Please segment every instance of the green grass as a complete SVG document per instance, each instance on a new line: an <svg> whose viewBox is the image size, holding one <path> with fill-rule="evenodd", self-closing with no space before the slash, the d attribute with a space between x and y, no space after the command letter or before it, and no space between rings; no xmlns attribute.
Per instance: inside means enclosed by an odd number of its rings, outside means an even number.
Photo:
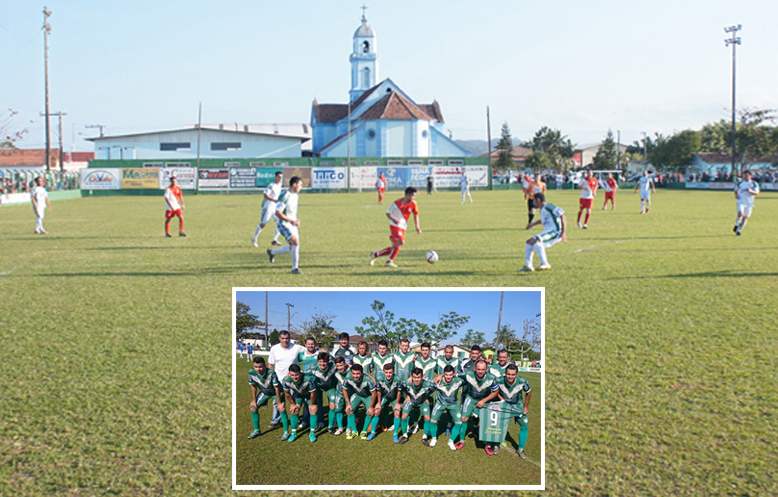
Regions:
<svg viewBox="0 0 778 497"><path fill-rule="evenodd" d="M448 441L443 423L437 446L431 449L421 443L421 430L404 445L393 444L391 432L379 433L375 440L368 442L359 439L345 440L345 434L335 437L322 430L317 431L317 442L311 443L308 439L308 429L300 431L294 444L280 441L283 428L268 430L272 409L268 406L260 408L260 425L263 435L250 441L246 438L253 429L248 408L251 398L251 390L247 380L250 363L239 358L235 367L237 379L236 434L237 485L244 485L419 485L541 485L541 439L540 422L542 390L539 373L520 373L529 381L533 391L533 397L530 403L530 434L525 451L529 460L521 460L515 452L518 441L518 426L511 423L507 440L511 445L502 449L497 457L488 457L480 444L478 448L470 437L461 451L452 452L447 445ZM306 460L305 472L288 472L288 465L295 460ZM360 409L357 426L362 429L364 411Z"/></svg>
<svg viewBox="0 0 778 497"><path fill-rule="evenodd" d="M54 202L45 224L51 235L36 237L29 205L0 208L0 337L2 344L3 401L0 405L0 495L15 495L215 495L229 492L231 477L231 287L236 286L529 286L546 288L546 486L553 495L707 494L766 495L778 493L773 471L778 465L775 409L778 404L775 300L778 293L778 194L762 193L744 237L733 236L734 204L731 192L659 191L649 215L640 217L637 196L619 192L617 212L595 210L588 231L571 228L568 242L549 249L552 272L516 274L522 264L526 214L518 191L474 192L475 204L461 206L456 192L419 197L424 234L410 233L396 270L367 266L367 254L388 245L387 221L373 194L301 195L302 276L291 275L288 255L271 267L263 251L248 245L260 209L258 196L187 196L187 238L162 238L162 201L159 197L89 198ZM565 208L574 222L577 194L550 192L550 200ZM431 267L422 257L428 249L438 250L442 260Z"/></svg>

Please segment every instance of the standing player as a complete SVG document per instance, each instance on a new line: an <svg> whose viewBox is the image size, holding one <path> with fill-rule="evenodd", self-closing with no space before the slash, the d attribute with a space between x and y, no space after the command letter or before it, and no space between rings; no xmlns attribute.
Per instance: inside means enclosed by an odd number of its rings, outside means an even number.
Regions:
<svg viewBox="0 0 778 497"><path fill-rule="evenodd" d="M402 338L400 341L400 350L393 355L397 375L399 380L404 382L410 378L411 372L414 368L415 353L409 350L410 346L410 341L406 338Z"/></svg>
<svg viewBox="0 0 778 497"><path fill-rule="evenodd" d="M45 179L40 176L36 178L36 186L30 191L30 196L33 209L36 215L36 225L34 233L37 234L45 234L49 233L43 228L43 221L45 214L45 209L47 208L51 209L47 191L45 187Z"/></svg>
<svg viewBox="0 0 778 497"><path fill-rule="evenodd" d="M522 189L525 201L531 202L532 196L530 193L529 186L532 182L532 178L528 173L524 173L520 175L520 180L522 185Z"/></svg>
<svg viewBox="0 0 778 497"><path fill-rule="evenodd" d="M470 357L459 365L458 374L463 375L470 371L474 371L476 363L481 359L481 347L478 345L472 345L470 352Z"/></svg>
<svg viewBox="0 0 778 497"><path fill-rule="evenodd" d="M394 373L394 365L391 363L387 363L383 366L383 370L376 373L377 395L376 404L378 411L379 422L378 423L379 427L389 427L388 422L384 414L384 410L388 407L390 412L393 412L393 442L399 443L398 432L400 428L401 398L401 384Z"/></svg>
<svg viewBox="0 0 778 497"><path fill-rule="evenodd" d="M413 187L407 187L403 198L399 199L392 204L386 214L390 221L390 229L391 233L390 238L392 245L379 251L370 254L371 259L369 264L372 266L376 258L389 255L389 258L385 264L386 267L397 267L394 261L404 243L407 226L407 221L413 212L416 231L420 234L421 232L418 207L415 201L417 190Z"/></svg>
<svg viewBox="0 0 778 497"><path fill-rule="evenodd" d="M465 385L465 391L464 400L462 403L462 417L463 427L460 433L461 441L455 445L458 450L464 447L468 421L476 408L480 409L487 403L498 395L498 386L493 376L487 372L487 365L485 360L479 360L474 371L466 373L462 379Z"/></svg>
<svg viewBox="0 0 778 497"><path fill-rule="evenodd" d="M518 449L518 454L523 460L527 458L524 451L528 435L528 407L531 396L531 388L526 379L517 376L518 369L516 365L512 364L506 367L505 376L497 380L499 398L507 403L510 416L515 418L515 422L520 425ZM496 454L500 446L496 446L492 450Z"/></svg>
<svg viewBox="0 0 778 497"><path fill-rule="evenodd" d="M247 362L251 362L253 358L253 345L250 343L248 343L247 346Z"/></svg>
<svg viewBox="0 0 778 497"><path fill-rule="evenodd" d="M420 348L421 352L421 356L416 358L414 362L414 367L421 369L423 373L424 378L431 381L434 380L437 363L436 359L430 357L431 344L427 342L421 344Z"/></svg>
<svg viewBox="0 0 778 497"><path fill-rule="evenodd" d="M243 344L242 342L238 342L237 347L237 349L241 359L243 358Z"/></svg>
<svg viewBox="0 0 778 497"><path fill-rule="evenodd" d="M454 347L451 345L447 345L444 350L444 356L439 356L436 361L436 375L443 374L445 366L450 365L456 370L459 368L459 359L454 356Z"/></svg>
<svg viewBox="0 0 778 497"><path fill-rule="evenodd" d="M364 374L362 366L358 364L354 364L351 369L351 377L346 379L342 387L343 394L345 401L345 411L348 416L348 426L351 432L347 434L347 441L356 436L357 429L356 420L356 412L360 404L365 405L366 413L364 424L360 436L361 439L369 441L373 440L376 435L376 430L378 423L378 409L374 408L375 404L376 394L377 387L373 379ZM372 426L369 436L367 430Z"/></svg>
<svg viewBox="0 0 778 497"><path fill-rule="evenodd" d="M460 185L462 197L461 203L464 204L465 202L465 196L469 197L470 203L474 203L473 202L470 192L470 181L465 172L463 171L460 181Z"/></svg>
<svg viewBox="0 0 778 497"><path fill-rule="evenodd" d="M503 349L498 352L497 357L498 362L490 366L489 372L496 378L500 378L505 375L505 371L507 367L511 364L509 353L507 350Z"/></svg>
<svg viewBox="0 0 778 497"><path fill-rule="evenodd" d="M434 385L423 379L421 370L416 368L411 371L411 379L403 383L403 391L406 399L403 405L401 417L401 428L403 434L399 441L400 444L404 444L409 440L408 426L410 413L417 408L420 412L420 415L428 422L430 418L430 409L428 399L432 394L434 390ZM433 425L426 423L422 441L426 440L429 429Z"/></svg>
<svg viewBox="0 0 778 497"><path fill-rule="evenodd" d="M171 176L170 181L170 185L166 190L164 196L167 208L165 215L165 227L166 237L171 237L169 229L170 220L174 217L179 217L179 236L183 237L187 236L183 231L184 222L183 211L185 207L181 189L177 185L177 179L175 176Z"/></svg>
<svg viewBox="0 0 778 497"><path fill-rule="evenodd" d="M535 235L526 241L525 250L525 266L519 271L535 271L532 263L533 255L533 247L540 259L541 265L537 270L547 270L552 269L547 260L545 249L551 247L559 241L566 242L566 219L562 209L545 201L545 195L541 194L535 194L535 204L541 211L539 220L527 225L526 229L531 229L534 225L543 224L543 231L539 234Z"/></svg>
<svg viewBox="0 0 778 497"><path fill-rule="evenodd" d="M378 203L381 204L384 196L384 192L386 188L387 184L385 177L383 172L381 172L377 180L376 184L376 188L378 192Z"/></svg>
<svg viewBox="0 0 778 497"><path fill-rule="evenodd" d="M656 188L653 179L649 177L650 171L647 170L643 172L643 176L638 181L635 190L635 194L640 190L641 214L648 214L650 207L650 199L651 189L655 194Z"/></svg>
<svg viewBox="0 0 778 497"><path fill-rule="evenodd" d="M363 368L363 372L369 376L373 376L374 369L373 364L373 356L369 353L368 348L367 342L363 340L358 343L357 348L357 354L353 356L353 364L360 364Z"/></svg>
<svg viewBox="0 0 778 497"><path fill-rule="evenodd" d="M357 354L357 350L352 346L349 345L350 335L346 332L342 332L338 338L339 342L333 350L333 357L344 357L345 361L350 365L353 364L353 357Z"/></svg>
<svg viewBox="0 0 778 497"><path fill-rule="evenodd" d="M292 274L303 274L298 266L299 262L299 229L300 221L297 216L299 193L302 187L302 182L300 178L296 176L290 179L290 185L288 189L279 196L276 208L276 221L279 231L285 238L289 245L276 249L268 249L267 252L271 263L275 263L275 257L279 254L287 252L291 252L292 262Z"/></svg>
<svg viewBox="0 0 778 497"><path fill-rule="evenodd" d="M266 369L265 359L260 356L253 359L253 369L249 370L249 382L252 392L252 401L250 405L251 416L254 430L247 438L252 439L261 435L259 414L258 409L266 404L272 399L278 403L279 409L284 430L282 441L287 440L289 436L288 424L288 420L284 409L282 391L281 386L274 371Z"/></svg>
<svg viewBox="0 0 778 497"><path fill-rule="evenodd" d="M383 371L385 365L390 364L394 365L394 356L388 353L388 344L386 340L383 339L378 342L378 352L374 352L372 356L373 358L373 370L378 372L379 371Z"/></svg>
<svg viewBox="0 0 778 497"><path fill-rule="evenodd" d="M275 174L274 182L270 183L264 190L264 197L260 222L257 227L254 235L252 239L252 245L258 248L258 237L264 227L274 218L276 210L276 205L283 187L283 172L278 170ZM278 240L280 233L277 225L272 243L272 245L282 245Z"/></svg>
<svg viewBox="0 0 778 497"><path fill-rule="evenodd" d="M609 172L608 177L604 182L605 200L602 209L605 210L609 199L611 201L612 206L611 210L615 210L615 191L619 188L617 180L613 178L613 174Z"/></svg>
<svg viewBox="0 0 778 497"><path fill-rule="evenodd" d="M587 169L584 174L584 176L578 185L581 189L581 196L579 202L579 209L577 217L577 224L579 228L587 229L591 213L592 204L595 197L598 184L597 180L593 178L592 171ZM581 223L581 217L584 210L586 213L585 219L583 225Z"/></svg>
<svg viewBox="0 0 778 497"><path fill-rule="evenodd" d="M533 221L535 213L534 198L534 194L539 193L546 194L546 184L542 180L539 174L537 174L535 180L531 182L528 188L530 195L528 202L528 223L531 223Z"/></svg>
<svg viewBox="0 0 778 497"><path fill-rule="evenodd" d="M557 190L561 190L564 182L564 176L561 172L556 174L555 179L556 188Z"/></svg>
<svg viewBox="0 0 778 497"><path fill-rule="evenodd" d="M749 170L743 172L743 180L736 183L735 188L735 195L737 203L737 212L735 225L733 229L737 236L742 236L742 230L745 226L753 210L755 196L759 195L760 189L758 182L752 180L752 174Z"/></svg>
<svg viewBox="0 0 778 497"><path fill-rule="evenodd" d="M292 364L289 368L289 374L283 381L283 387L287 403L287 408L290 414L291 434L288 439L288 443L295 441L297 435L298 419L302 405L307 403L309 406L311 417L309 440L314 443L317 439L315 433L315 428L318 424L317 407L315 401L316 389L315 382L311 379L305 380L300 367L298 364Z"/></svg>
<svg viewBox="0 0 778 497"><path fill-rule="evenodd" d="M435 405L432 410L430 418L430 429L431 439L428 445L434 447L437 441L437 424L443 413L447 411L451 417L454 423L454 428L448 443L450 450L457 450L454 440L460 435L462 417L457 397L458 392L460 392L463 385L463 380L456 376L454 367L450 365L445 366L442 374L442 378L435 383L436 396Z"/></svg>
<svg viewBox="0 0 778 497"><path fill-rule="evenodd" d="M297 362L301 367L305 380L313 379L313 373L318 364L318 352L316 348L316 341L314 337L307 337L305 341L305 349L299 353ZM304 406L303 417L301 427L307 426L310 418L308 409ZM320 392L317 393L316 405L320 411L323 405ZM323 428L324 426L322 417L320 424L317 428Z"/></svg>

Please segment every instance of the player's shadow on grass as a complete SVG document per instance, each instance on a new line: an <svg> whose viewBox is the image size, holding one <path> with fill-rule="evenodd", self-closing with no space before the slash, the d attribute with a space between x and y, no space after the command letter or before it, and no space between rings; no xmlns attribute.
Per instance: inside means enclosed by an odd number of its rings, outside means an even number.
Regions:
<svg viewBox="0 0 778 497"><path fill-rule="evenodd" d="M720 277L735 277L739 278L744 277L774 277L778 276L778 272L772 272L744 273L740 271L730 270L724 271L714 271L698 273L676 274L672 274L661 276L663 278L697 278Z"/></svg>

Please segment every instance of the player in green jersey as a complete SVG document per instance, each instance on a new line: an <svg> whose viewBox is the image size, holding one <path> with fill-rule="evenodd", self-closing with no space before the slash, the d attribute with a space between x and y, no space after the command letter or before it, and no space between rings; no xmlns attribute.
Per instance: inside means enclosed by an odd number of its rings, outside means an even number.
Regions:
<svg viewBox="0 0 778 497"><path fill-rule="evenodd" d="M357 348L357 354L353 358L353 364L360 364L363 368L363 372L368 375L372 377L374 376L373 371L374 371L373 364L373 358L369 351L367 342L363 340L358 343Z"/></svg>
<svg viewBox="0 0 778 497"><path fill-rule="evenodd" d="M456 446L458 450L464 447L468 421L476 408L481 408L488 402L497 397L498 393L498 386L493 375L487 373L487 364L485 360L481 359L475 364L475 370L465 374L463 380L466 387L465 390L464 400L462 403L462 420L464 427L460 432L461 441Z"/></svg>
<svg viewBox="0 0 778 497"><path fill-rule="evenodd" d="M400 341L400 351L395 353L393 356L397 375L399 380L404 382L410 379L411 371L414 367L415 354L409 350L410 346L410 341L406 338L402 338Z"/></svg>
<svg viewBox="0 0 778 497"><path fill-rule="evenodd" d="M411 412L418 409L422 417L428 422L430 418L430 409L428 400L434 390L434 386L429 382L423 379L422 369L414 368L411 372L411 379L403 383L403 392L405 399L401 414L401 429L403 432L402 438L398 441L401 445L408 441L409 435L408 425ZM426 440L431 424L426 422L422 441Z"/></svg>
<svg viewBox="0 0 778 497"><path fill-rule="evenodd" d="M343 355L334 359L336 369L335 373L336 383L336 396L334 402L331 400L330 403L331 408L334 403L337 423L338 427L333 434L333 435L337 436L343 433L344 427L343 417L345 410L345 401L342 390L342 386L350 375L350 366ZM351 433L351 429L346 430L347 436Z"/></svg>
<svg viewBox="0 0 778 497"><path fill-rule="evenodd" d="M507 366L511 364L510 359L509 352L505 349L501 349L497 354L497 363L491 365L488 372L496 378L501 378L505 373Z"/></svg>
<svg viewBox="0 0 778 497"><path fill-rule="evenodd" d="M357 354L356 349L349 345L350 335L344 332L339 335L339 346L336 346L332 354L335 357L343 357L350 366L353 362L353 356Z"/></svg>
<svg viewBox="0 0 778 497"><path fill-rule="evenodd" d="M253 369L249 371L249 383L251 387L252 395L252 401L250 405L251 416L254 429L247 439L252 439L261 435L259 420L259 408L267 404L269 400L274 399L281 405L278 399L283 399L281 386L277 378L275 371L267 369L264 358L260 356L253 358ZM289 437L288 426L288 420L285 412L280 411L284 432L281 440L285 440Z"/></svg>
<svg viewBox="0 0 778 497"><path fill-rule="evenodd" d="M317 407L315 402L316 396L316 387L313 379L305 380L302 372L300 366L296 364L289 365L289 375L283 380L283 385L291 421L291 434L287 441L292 442L296 439L298 418L302 405L308 403L311 416L311 425L309 436L311 442L316 442L315 428L318 424Z"/></svg>
<svg viewBox="0 0 778 497"><path fill-rule="evenodd" d="M317 397L321 395L327 398L329 403L328 420L328 430L331 434L335 434L336 406L338 396L337 392L338 380L335 374L337 370L334 363L330 359L328 352L320 352L317 357L317 364L312 373L317 389ZM342 414L341 416L341 424L342 422Z"/></svg>
<svg viewBox="0 0 778 497"><path fill-rule="evenodd" d="M306 381L311 379L313 371L317 366L318 360L318 354L316 341L314 337L307 337L305 340L305 349L298 354L298 364L300 365ZM298 429L303 428L309 424L309 412L307 406L304 407L302 422ZM316 404L320 412L324 412L322 403L321 392L317 391L317 395ZM317 428L324 428L322 417L320 424Z"/></svg>
<svg viewBox="0 0 778 497"><path fill-rule="evenodd" d="M531 397L531 388L527 380L518 376L518 369L516 365L511 364L506 367L505 376L498 380L498 396L510 406L507 410L514 420L520 427L518 449L518 455L524 459L528 458L523 451L528 437L528 408ZM497 453L498 447L494 447L492 452Z"/></svg>
<svg viewBox="0 0 778 497"><path fill-rule="evenodd" d="M469 372L474 371L476 363L481 359L481 347L478 345L472 345L470 352L470 358L462 362L461 363L458 370L458 374L461 376Z"/></svg>
<svg viewBox="0 0 778 497"><path fill-rule="evenodd" d="M457 371L459 367L460 363L459 359L454 356L454 347L451 345L447 345L444 350L444 356L441 357L439 356L436 361L436 366L435 375L443 375L445 366L450 365Z"/></svg>
<svg viewBox="0 0 778 497"><path fill-rule="evenodd" d="M376 381L378 388L377 392L376 405L378 409L379 422L379 426L386 426L388 423L383 415L385 409L393 412L394 421L393 428L393 442L398 443L398 432L400 428L401 400L400 390L401 384L394 374L394 364L390 363L386 363L383 368L382 372L377 373L376 377Z"/></svg>
<svg viewBox="0 0 778 497"><path fill-rule="evenodd" d="M385 364L390 363L394 365L394 356L388 353L388 344L386 340L383 339L378 342L378 352L373 353L373 370L377 372L382 371Z"/></svg>
<svg viewBox="0 0 778 497"><path fill-rule="evenodd" d="M454 421L454 428L448 444L451 450L457 450L454 440L460 435L462 417L457 398L457 396L463 385L462 379L456 376L454 367L451 365L445 365L442 377L435 385L436 399L430 418L430 427L429 431L432 437L428 445L434 447L437 441L437 424L443 413L447 411Z"/></svg>
<svg viewBox="0 0 778 497"><path fill-rule="evenodd" d="M431 382L434 381L436 363L435 359L430 357L431 343L425 342L420 345L421 356L416 356L414 363L414 368L420 368L423 372L423 378ZM424 420L419 420L412 431L414 433L418 432L418 427ZM434 396L430 396L429 403L430 401L430 409L432 409L434 405Z"/></svg>
<svg viewBox="0 0 778 497"><path fill-rule="evenodd" d="M369 441L375 438L378 421L377 411L374 407L377 387L375 383L371 378L364 374L361 364L354 364L351 368L351 377L347 378L342 387L346 405L345 411L348 416L349 427L352 431L347 435L347 439L352 439L356 434L357 429L356 422L356 412L360 404L364 404L366 411L366 417L360 438ZM369 436L367 429L372 426Z"/></svg>

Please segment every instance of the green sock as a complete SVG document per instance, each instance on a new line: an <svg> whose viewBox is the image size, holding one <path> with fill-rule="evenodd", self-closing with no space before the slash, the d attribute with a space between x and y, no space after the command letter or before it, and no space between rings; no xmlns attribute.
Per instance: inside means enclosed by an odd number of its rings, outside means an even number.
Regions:
<svg viewBox="0 0 778 497"><path fill-rule="evenodd" d="M251 411L251 415L252 421L254 428L255 431L260 431L259 416L258 412Z"/></svg>
<svg viewBox="0 0 778 497"><path fill-rule="evenodd" d="M522 425L520 429L519 438L519 450L523 450L524 447L526 443L528 436L528 426L526 425Z"/></svg>
<svg viewBox="0 0 778 497"><path fill-rule="evenodd" d="M424 424L423 431L424 429L424 434L429 435L431 435L431 423L429 422L425 422Z"/></svg>
<svg viewBox="0 0 778 497"><path fill-rule="evenodd" d="M456 440L460 433L461 427L461 423L455 423L453 429L451 433L450 440L455 441L457 441Z"/></svg>
<svg viewBox="0 0 778 497"><path fill-rule="evenodd" d="M335 413L331 410L329 410L328 415L328 428L332 428L334 424L335 418Z"/></svg>
<svg viewBox="0 0 778 497"><path fill-rule="evenodd" d="M409 433L408 432L408 426L409 418L406 418L402 419L402 432L405 434Z"/></svg>
<svg viewBox="0 0 778 497"><path fill-rule="evenodd" d="M299 415L295 414L291 415L291 428L293 432L296 431L297 427L299 423Z"/></svg>
<svg viewBox="0 0 778 497"><path fill-rule="evenodd" d="M437 438L437 423L433 423L431 420L430 422L426 423L430 425L429 430L429 434L430 434L432 438Z"/></svg>
<svg viewBox="0 0 778 497"><path fill-rule="evenodd" d="M280 414L282 423L284 430L284 432L289 432L288 427L289 423L288 418L286 412L281 412Z"/></svg>
<svg viewBox="0 0 778 497"><path fill-rule="evenodd" d="M357 431L355 418L355 414L352 414L348 415L348 428L352 430L353 431Z"/></svg>
<svg viewBox="0 0 778 497"><path fill-rule="evenodd" d="M397 436L401 425L400 419L398 418L394 418L394 422L393 431L394 435Z"/></svg>
<svg viewBox="0 0 778 497"><path fill-rule="evenodd" d="M311 422L310 423L310 429L311 431L315 431L318 427L318 414L311 414L310 417Z"/></svg>
<svg viewBox="0 0 778 497"><path fill-rule="evenodd" d="M373 418L366 415L363 427L362 432L367 432L370 426L370 424Z"/></svg>
<svg viewBox="0 0 778 497"><path fill-rule="evenodd" d="M341 412L337 412L336 415L336 419L338 427L338 428L343 429L343 413Z"/></svg>
<svg viewBox="0 0 778 497"><path fill-rule="evenodd" d="M371 432L374 433L378 430L377 429L379 422L379 416L375 416L372 418L373 420Z"/></svg>

